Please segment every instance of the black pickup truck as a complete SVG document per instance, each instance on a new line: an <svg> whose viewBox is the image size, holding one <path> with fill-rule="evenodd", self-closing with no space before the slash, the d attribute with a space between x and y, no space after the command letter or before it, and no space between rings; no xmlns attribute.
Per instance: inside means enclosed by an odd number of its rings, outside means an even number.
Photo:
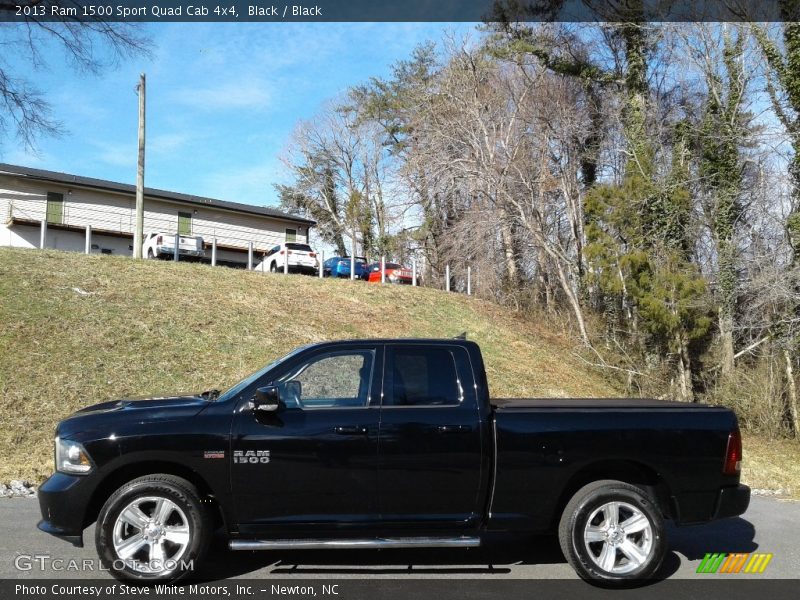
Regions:
<svg viewBox="0 0 800 600"><path fill-rule="evenodd" d="M653 576L667 550L664 522L695 523L743 514L749 504L749 488L739 484L741 441L734 412L721 407L637 399L490 399L479 345L466 340L391 340L334 341L302 347L279 359L224 392L107 402L83 409L60 423L56 432L56 472L40 488L41 530L82 546L84 528L97 520L95 543L102 562L116 578L141 582L174 580L192 573L216 528L224 528L231 550L271 549L473 547L495 531L524 534L557 532L565 557L581 577L613 585Z"/></svg>

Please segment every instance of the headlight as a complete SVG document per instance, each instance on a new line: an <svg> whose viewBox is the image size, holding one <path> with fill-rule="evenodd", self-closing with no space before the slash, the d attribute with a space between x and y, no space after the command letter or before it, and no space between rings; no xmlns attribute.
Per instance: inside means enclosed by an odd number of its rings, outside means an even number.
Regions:
<svg viewBox="0 0 800 600"><path fill-rule="evenodd" d="M87 453L81 444L68 440L63 440L56 436L55 443L55 454L56 470L64 473L75 474L85 474L91 471L92 467L91 461Z"/></svg>

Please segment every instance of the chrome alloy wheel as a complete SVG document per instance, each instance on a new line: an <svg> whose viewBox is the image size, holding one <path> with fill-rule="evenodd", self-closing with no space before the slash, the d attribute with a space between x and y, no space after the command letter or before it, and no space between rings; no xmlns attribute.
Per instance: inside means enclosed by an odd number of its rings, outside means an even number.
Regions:
<svg viewBox="0 0 800 600"><path fill-rule="evenodd" d="M189 522L183 510L171 500L157 496L139 497L128 504L119 514L114 524L113 535L113 545L116 556L128 566L137 572L156 575L163 574L176 569L179 561L188 547L191 537Z"/></svg>
<svg viewBox="0 0 800 600"><path fill-rule="evenodd" d="M625 502L608 502L595 509L591 514L585 526L583 536L588 555L596 565L606 572L616 574L624 574L632 572L644 564L651 555L653 548L653 530L651 522L645 514L634 506Z"/></svg>

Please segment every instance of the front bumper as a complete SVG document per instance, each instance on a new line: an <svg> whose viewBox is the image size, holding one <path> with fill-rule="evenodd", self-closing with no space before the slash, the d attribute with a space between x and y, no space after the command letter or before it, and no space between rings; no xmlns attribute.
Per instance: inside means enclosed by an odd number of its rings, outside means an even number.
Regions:
<svg viewBox="0 0 800 600"><path fill-rule="evenodd" d="M42 531L69 542L78 547L83 547L84 517L94 488L91 476L82 476L72 475L56 472L38 488L38 496L42 518L37 527Z"/></svg>
<svg viewBox="0 0 800 600"><path fill-rule="evenodd" d="M53 536L68 542L77 547L84 547L82 532L75 534L56 527L48 521L42 520L37 525L38 529Z"/></svg>
<svg viewBox="0 0 800 600"><path fill-rule="evenodd" d="M721 489L717 500L717 505L713 519L719 519L738 516L744 513L749 506L750 501L751 491L749 487L745 485L739 485L737 486L725 487Z"/></svg>

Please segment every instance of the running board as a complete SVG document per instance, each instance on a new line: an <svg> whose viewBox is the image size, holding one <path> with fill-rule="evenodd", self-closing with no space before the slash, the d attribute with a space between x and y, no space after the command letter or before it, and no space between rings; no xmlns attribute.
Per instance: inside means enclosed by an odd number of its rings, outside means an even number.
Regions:
<svg viewBox="0 0 800 600"><path fill-rule="evenodd" d="M231 550L285 550L308 549L351 549L366 548L370 549L391 548L445 548L462 547L467 548L480 546L480 537L408 537L406 538L379 538L357 539L286 539L264 540L231 540L229 546Z"/></svg>

